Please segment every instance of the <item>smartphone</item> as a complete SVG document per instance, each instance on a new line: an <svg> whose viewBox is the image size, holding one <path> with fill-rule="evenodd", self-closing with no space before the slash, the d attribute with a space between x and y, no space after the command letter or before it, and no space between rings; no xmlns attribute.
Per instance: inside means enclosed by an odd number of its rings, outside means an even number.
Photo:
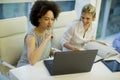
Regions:
<svg viewBox="0 0 120 80"><path fill-rule="evenodd" d="M116 72L120 71L120 63L118 61L114 60L104 60L102 61L112 72Z"/></svg>

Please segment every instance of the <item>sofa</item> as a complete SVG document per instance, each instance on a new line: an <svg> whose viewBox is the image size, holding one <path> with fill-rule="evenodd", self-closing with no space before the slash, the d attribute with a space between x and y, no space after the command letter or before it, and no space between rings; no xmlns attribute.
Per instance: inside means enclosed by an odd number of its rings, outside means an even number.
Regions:
<svg viewBox="0 0 120 80"><path fill-rule="evenodd" d="M9 74L7 74L10 69L15 68L16 65L21 55L23 49L24 43L24 39L26 32L27 34L28 29L27 18L24 16L20 17L19 17L4 19L0 20L0 72L6 75L6 76ZM53 26L52 33L53 31L53 36L54 36L52 41L53 43L53 47L59 49L59 50L63 49L61 47L60 40L66 28L66 26L67 24L75 19L76 19L76 14L74 10L73 11L61 12L59 16L55 22Z"/></svg>
<svg viewBox="0 0 120 80"><path fill-rule="evenodd" d="M19 59L22 52L22 51L24 44L24 37L27 31L27 18L24 16L20 17L5 19L1 19L0 22L0 72L6 75L7 75L7 73L9 70L10 69L15 67L17 63L17 62Z"/></svg>

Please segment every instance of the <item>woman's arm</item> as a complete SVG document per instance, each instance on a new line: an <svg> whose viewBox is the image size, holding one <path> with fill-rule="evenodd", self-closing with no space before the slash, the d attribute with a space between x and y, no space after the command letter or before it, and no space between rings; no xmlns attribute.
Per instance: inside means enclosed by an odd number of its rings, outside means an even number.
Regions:
<svg viewBox="0 0 120 80"><path fill-rule="evenodd" d="M76 46L73 45L67 42L66 43L65 42L63 46L73 51L78 50L80 50L80 47Z"/></svg>
<svg viewBox="0 0 120 80"><path fill-rule="evenodd" d="M104 42L99 41L95 40L91 40L88 42L98 42L99 43L107 46L108 45Z"/></svg>
<svg viewBox="0 0 120 80"><path fill-rule="evenodd" d="M46 45L51 38L51 35L48 35L44 41L43 41L39 47L40 48L35 49L35 42L36 40L34 36L30 35L28 35L26 39L27 50L28 54L27 52L28 56L27 54L29 62L33 65L34 64L38 61L42 54L46 46Z"/></svg>

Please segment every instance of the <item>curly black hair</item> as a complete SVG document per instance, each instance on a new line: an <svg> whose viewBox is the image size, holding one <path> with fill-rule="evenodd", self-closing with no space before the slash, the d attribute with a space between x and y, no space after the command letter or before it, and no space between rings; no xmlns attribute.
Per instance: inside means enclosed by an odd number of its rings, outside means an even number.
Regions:
<svg viewBox="0 0 120 80"><path fill-rule="evenodd" d="M57 18L60 12L60 9L56 3L52 1L48 1L42 0L40 1L36 1L32 7L31 9L30 16L30 20L32 24L36 27L38 27L39 24L38 19L45 15L48 10L51 10L53 12L55 20Z"/></svg>

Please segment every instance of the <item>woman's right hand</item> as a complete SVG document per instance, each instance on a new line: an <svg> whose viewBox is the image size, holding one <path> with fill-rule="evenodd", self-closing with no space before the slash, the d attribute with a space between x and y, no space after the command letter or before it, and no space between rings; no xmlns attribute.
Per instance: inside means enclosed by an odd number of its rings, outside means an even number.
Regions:
<svg viewBox="0 0 120 80"><path fill-rule="evenodd" d="M46 39L48 39L49 40L53 38L53 35L51 34L46 34Z"/></svg>
<svg viewBox="0 0 120 80"><path fill-rule="evenodd" d="M80 49L80 47L73 45L72 45L68 42L66 42L66 44L65 42L63 46L73 51L79 51Z"/></svg>
<svg viewBox="0 0 120 80"><path fill-rule="evenodd" d="M80 47L76 46L73 46L72 50L75 51L80 51Z"/></svg>

